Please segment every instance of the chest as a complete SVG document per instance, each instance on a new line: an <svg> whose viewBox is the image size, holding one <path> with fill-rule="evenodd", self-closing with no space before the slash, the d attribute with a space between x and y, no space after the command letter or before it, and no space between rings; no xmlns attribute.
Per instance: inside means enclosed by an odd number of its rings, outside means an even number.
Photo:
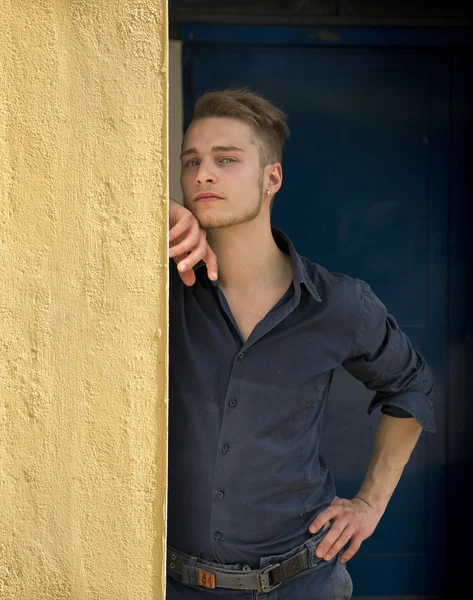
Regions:
<svg viewBox="0 0 473 600"><path fill-rule="evenodd" d="M281 299L287 290L282 288L267 293L256 296L247 296L226 291L225 298L228 304L234 319L239 329L243 342L247 340L258 323L263 320L272 309Z"/></svg>
<svg viewBox="0 0 473 600"><path fill-rule="evenodd" d="M327 313L307 292L294 307L291 291L286 295L287 288L252 300L220 288L220 298L212 284L194 288L181 287L170 301L170 352L169 357L170 385L173 395L188 398L191 404L198 398L215 399L213 407L220 416L220 403L231 398L248 398L252 385L259 402L273 403L279 396L283 405L287 403L286 393L292 389L291 403L298 402L304 388L310 393L320 385L319 376L339 365L341 356L346 358L353 345L353 328L343 326L338 317ZM229 320L229 315L239 329L238 336ZM252 343L248 346L248 339L253 331ZM247 348L240 357L244 341ZM357 324L360 318L349 321ZM258 326L258 336L253 330ZM280 309L272 311L276 304Z"/></svg>

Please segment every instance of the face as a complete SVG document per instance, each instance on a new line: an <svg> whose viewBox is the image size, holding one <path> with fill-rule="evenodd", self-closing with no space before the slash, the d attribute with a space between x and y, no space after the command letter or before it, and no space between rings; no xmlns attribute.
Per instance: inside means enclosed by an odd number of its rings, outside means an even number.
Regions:
<svg viewBox="0 0 473 600"><path fill-rule="evenodd" d="M235 119L218 117L197 120L191 124L184 137L181 159L181 185L183 192L185 205L194 215L204 229L216 229L235 225L251 221L260 215L263 199L263 180L265 172L260 163L259 149L255 142L252 130L246 123Z"/></svg>

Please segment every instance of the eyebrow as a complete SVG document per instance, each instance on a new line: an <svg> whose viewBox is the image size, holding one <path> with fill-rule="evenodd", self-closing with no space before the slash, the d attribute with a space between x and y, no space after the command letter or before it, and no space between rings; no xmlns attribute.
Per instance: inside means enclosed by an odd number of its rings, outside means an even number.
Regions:
<svg viewBox="0 0 473 600"><path fill-rule="evenodd" d="M214 153L221 152L232 152L236 151L240 152L244 152L244 150L238 147L234 146L214 146L211 151ZM180 156L181 158L188 155L193 154L199 154L199 153L196 148L191 148L182 152Z"/></svg>

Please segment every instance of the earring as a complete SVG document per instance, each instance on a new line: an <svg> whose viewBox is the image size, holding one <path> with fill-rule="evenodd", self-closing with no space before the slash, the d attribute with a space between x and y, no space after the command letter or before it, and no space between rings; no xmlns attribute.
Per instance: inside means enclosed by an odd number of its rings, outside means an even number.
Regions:
<svg viewBox="0 0 473 600"><path fill-rule="evenodd" d="M266 193L268 195L272 194L271 193L270 190L267 190Z"/></svg>

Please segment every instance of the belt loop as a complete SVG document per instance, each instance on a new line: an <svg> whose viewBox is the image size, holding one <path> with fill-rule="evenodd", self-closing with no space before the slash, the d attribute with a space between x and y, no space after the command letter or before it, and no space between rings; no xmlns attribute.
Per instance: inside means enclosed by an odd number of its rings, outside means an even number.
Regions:
<svg viewBox="0 0 473 600"><path fill-rule="evenodd" d="M308 563L309 569L313 568L317 565L320 560L315 554L316 548L318 544L317 544L316 540L312 539L309 539L306 543L306 545L309 551Z"/></svg>
<svg viewBox="0 0 473 600"><path fill-rule="evenodd" d="M195 565L195 561L194 561L186 559L183 562L183 570L181 575L182 579L182 583L186 584L187 585L192 585L194 584L190 581L193 579L192 576L191 563L193 562Z"/></svg>

